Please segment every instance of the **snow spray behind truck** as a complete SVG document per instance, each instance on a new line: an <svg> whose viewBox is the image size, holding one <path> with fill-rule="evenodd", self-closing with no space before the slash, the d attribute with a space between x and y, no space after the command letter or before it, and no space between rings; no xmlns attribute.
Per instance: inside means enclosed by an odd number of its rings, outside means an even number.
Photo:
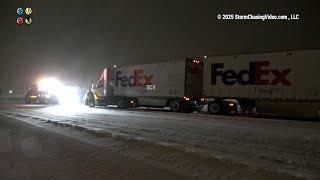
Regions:
<svg viewBox="0 0 320 180"><path fill-rule="evenodd" d="M121 108L134 108L139 106L158 107L170 107L171 110L176 112L200 110L201 102L205 99L201 98L203 82L203 63L197 60L189 59L178 61L147 64L142 64L108 67L104 69L99 81L93 86L92 90L95 95L95 105L116 105Z"/></svg>
<svg viewBox="0 0 320 180"><path fill-rule="evenodd" d="M279 52L271 53L249 54L236 55L218 56L207 57L204 61L204 73L203 94L206 98L206 102L208 105L208 111L213 114L225 113L227 104L226 106L225 100L230 99L236 100L241 107L243 111L250 111L255 107L257 112L281 115L288 117L296 117L319 118L320 102L320 50L307 50L303 51Z"/></svg>

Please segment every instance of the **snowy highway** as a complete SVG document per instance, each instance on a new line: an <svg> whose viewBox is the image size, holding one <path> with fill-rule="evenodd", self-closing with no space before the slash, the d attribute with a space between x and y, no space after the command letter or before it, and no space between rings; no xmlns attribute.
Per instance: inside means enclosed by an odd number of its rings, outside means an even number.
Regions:
<svg viewBox="0 0 320 180"><path fill-rule="evenodd" d="M89 108L81 105L72 107L58 106L22 105L17 104L0 106L0 115L16 119L33 124L38 123L47 123L69 127L101 136L108 136L117 137L126 141L137 141L152 145L159 145L163 147L175 149L183 153L191 152L199 155L203 157L217 159L223 161L229 161L260 169L267 169L276 172L288 174L297 177L302 177L311 179L320 177L320 123L295 120L267 119L230 116L215 116L203 113L175 113L164 110L148 109L122 110L114 108Z"/></svg>

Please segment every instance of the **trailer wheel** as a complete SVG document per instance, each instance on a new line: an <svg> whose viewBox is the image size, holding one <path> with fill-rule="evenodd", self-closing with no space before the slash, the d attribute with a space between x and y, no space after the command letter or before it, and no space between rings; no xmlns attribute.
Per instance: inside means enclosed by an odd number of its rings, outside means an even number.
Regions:
<svg viewBox="0 0 320 180"><path fill-rule="evenodd" d="M217 102L212 102L208 104L208 112L212 114L217 114L221 113L221 104Z"/></svg>
<svg viewBox="0 0 320 180"><path fill-rule="evenodd" d="M130 107L132 108L136 108L140 105L138 105L138 100L136 99L131 99L130 102Z"/></svg>
<svg viewBox="0 0 320 180"><path fill-rule="evenodd" d="M175 100L171 100L173 101L170 101L170 107L171 111L176 112L180 112L181 107L179 101Z"/></svg>

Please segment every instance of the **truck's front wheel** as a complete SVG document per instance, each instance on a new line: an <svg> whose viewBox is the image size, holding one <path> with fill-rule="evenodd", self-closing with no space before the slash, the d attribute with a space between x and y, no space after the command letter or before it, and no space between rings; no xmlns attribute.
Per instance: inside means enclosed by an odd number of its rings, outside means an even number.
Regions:
<svg viewBox="0 0 320 180"><path fill-rule="evenodd" d="M208 112L212 114L217 114L221 113L221 104L217 102L212 102L208 104Z"/></svg>
<svg viewBox="0 0 320 180"><path fill-rule="evenodd" d="M95 107L95 101L89 101L89 107L91 108Z"/></svg>
<svg viewBox="0 0 320 180"><path fill-rule="evenodd" d="M27 99L25 99L25 103L27 104L31 104L31 100Z"/></svg>

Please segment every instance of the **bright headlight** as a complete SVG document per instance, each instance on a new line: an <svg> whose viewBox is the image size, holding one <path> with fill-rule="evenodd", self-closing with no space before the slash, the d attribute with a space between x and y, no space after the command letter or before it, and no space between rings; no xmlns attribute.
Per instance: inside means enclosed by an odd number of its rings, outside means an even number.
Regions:
<svg viewBox="0 0 320 180"><path fill-rule="evenodd" d="M65 85L56 79L54 78L47 78L45 79L41 79L38 83L38 88L40 91L44 91L49 93L45 96L48 98L52 95L56 96L60 104L79 104L80 102L80 98L78 92L78 88ZM46 96L48 95L49 97Z"/></svg>

